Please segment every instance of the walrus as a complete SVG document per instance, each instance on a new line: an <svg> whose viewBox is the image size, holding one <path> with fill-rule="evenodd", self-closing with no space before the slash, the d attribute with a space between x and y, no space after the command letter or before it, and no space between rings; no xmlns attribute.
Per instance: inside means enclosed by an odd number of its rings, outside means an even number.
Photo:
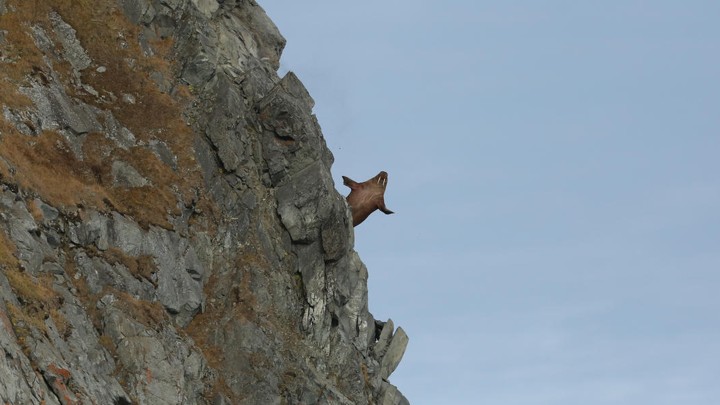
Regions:
<svg viewBox="0 0 720 405"><path fill-rule="evenodd" d="M362 183L358 183L345 176L342 176L344 185L348 186L352 190L346 199L351 209L352 214L353 226L356 226L363 222L368 216L378 209L387 215L395 213L385 206L384 195L388 179L388 173L382 170L378 175Z"/></svg>

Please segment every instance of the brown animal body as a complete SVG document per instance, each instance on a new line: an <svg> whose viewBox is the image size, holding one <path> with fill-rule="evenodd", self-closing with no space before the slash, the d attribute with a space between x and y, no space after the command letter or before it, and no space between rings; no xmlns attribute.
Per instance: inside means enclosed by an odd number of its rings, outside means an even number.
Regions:
<svg viewBox="0 0 720 405"><path fill-rule="evenodd" d="M344 185L348 186L352 190L346 199L351 209L352 214L353 226L356 226L363 222L368 216L378 209L386 214L394 214L385 206L384 197L384 193L387 185L388 175L385 171L381 171L378 175L362 183L358 183L345 176L342 176Z"/></svg>

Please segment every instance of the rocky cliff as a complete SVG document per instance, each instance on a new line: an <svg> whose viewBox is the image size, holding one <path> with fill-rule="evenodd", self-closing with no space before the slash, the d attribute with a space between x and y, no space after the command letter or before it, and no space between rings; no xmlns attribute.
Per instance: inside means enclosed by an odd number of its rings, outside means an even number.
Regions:
<svg viewBox="0 0 720 405"><path fill-rule="evenodd" d="M333 160L312 111L313 100L294 74L276 75L285 39L253 0L0 0L0 347L0 402L17 404L404 404L408 402L388 380L403 355L408 339L402 329L374 319L367 309L367 270L353 248L353 232L348 207L334 186L330 171Z"/></svg>

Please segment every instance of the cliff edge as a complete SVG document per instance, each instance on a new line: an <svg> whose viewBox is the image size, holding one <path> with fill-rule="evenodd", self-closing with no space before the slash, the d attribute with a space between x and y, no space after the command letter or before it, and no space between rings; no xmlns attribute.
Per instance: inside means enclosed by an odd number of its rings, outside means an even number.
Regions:
<svg viewBox="0 0 720 405"><path fill-rule="evenodd" d="M388 380L402 358L408 339L402 328L374 319L368 310L366 269L354 249L353 229L347 204L334 186L330 171L333 160L312 110L313 100L295 74L276 75L285 40L258 4L250 0L0 0L0 339L0 402L15 404L403 404L409 403Z"/></svg>

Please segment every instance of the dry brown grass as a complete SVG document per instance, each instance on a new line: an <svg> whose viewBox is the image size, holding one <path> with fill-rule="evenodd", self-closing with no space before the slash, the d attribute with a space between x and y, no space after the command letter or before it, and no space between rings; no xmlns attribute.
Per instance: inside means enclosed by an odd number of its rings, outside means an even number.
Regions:
<svg viewBox="0 0 720 405"><path fill-rule="evenodd" d="M92 175L97 182L105 191L106 196L104 202L112 208L135 218L143 227L151 224L169 228L168 215L180 215L174 184L182 184L182 180L169 166L165 164L153 153L149 150L141 147L134 147L129 150L115 148L113 143L100 134L93 134L86 140L84 148L86 173ZM131 165L151 181L150 185L134 188L114 187L111 169L111 163L113 159L125 161Z"/></svg>
<svg viewBox="0 0 720 405"><path fill-rule="evenodd" d="M72 330L72 326L58 308L52 308L49 313L50 318L52 319L54 323L58 333L63 339L67 339L70 335Z"/></svg>
<svg viewBox="0 0 720 405"><path fill-rule="evenodd" d="M38 312L25 306L19 307L9 303L7 305L9 317L15 334L24 351L31 351L26 342L28 336L31 336L33 329L45 335L49 333L45 321L49 316L52 319L57 329L58 334L64 339L68 338L72 329L70 325L63 315L56 309L52 309L47 312Z"/></svg>
<svg viewBox="0 0 720 405"><path fill-rule="evenodd" d="M62 303L62 298L52 290L52 276L48 274L43 274L37 277L33 277L18 268L5 270L5 274L12 289L21 305L20 307L8 305L12 322L16 334L23 342L25 336L29 336L32 328L47 335L48 331L45 323L46 319L51 317L61 336L66 336L70 326L58 309Z"/></svg>
<svg viewBox="0 0 720 405"><path fill-rule="evenodd" d="M211 304L202 312L197 314L184 330L193 340L202 353L211 368L220 369L225 367L226 358L224 349L213 340L214 332L220 328L226 328L226 322L247 322L255 317L249 313L247 307L252 305L245 300L254 298L248 292L250 288L249 277L244 277L240 285L236 285L229 289L227 301ZM213 272L205 286L206 293L210 296L219 296L218 291L227 287L222 285L217 275ZM222 392L232 398L234 394L222 380L216 380L211 392Z"/></svg>
<svg viewBox="0 0 720 405"><path fill-rule="evenodd" d="M110 161L100 150L103 146L112 147L108 140L100 135L86 142L85 152L89 154L89 158L83 161L77 159L62 136L51 132L46 132L35 138L14 133L0 137L0 156L14 167L16 173L12 173L0 162L0 180L13 183L28 191L35 192L51 205L64 209L80 206L93 207L103 211L113 209L132 216L143 226L156 225L169 228L168 215L178 215L177 198L171 186L180 181L175 173L149 150L137 147L127 151L120 149L109 149L115 157L126 161L143 173L147 173L152 185L135 188L114 187Z"/></svg>
<svg viewBox="0 0 720 405"><path fill-rule="evenodd" d="M152 302L136 299L131 295L125 292L117 291L113 292L118 298L117 305L121 308L135 320L153 329L158 330L162 329L163 325L169 321L169 317L163 305L159 301Z"/></svg>
<svg viewBox="0 0 720 405"><path fill-rule="evenodd" d="M0 104L16 109L21 108L26 108L32 106L32 101L25 95L19 92L20 82L14 82L12 78L8 77L6 74L15 70L12 69L5 69L5 66L0 65L1 69L0 70ZM1 127L0 131L5 132Z"/></svg>
<svg viewBox="0 0 720 405"><path fill-rule="evenodd" d="M211 307L206 310L196 315L185 329L185 332L194 340L196 345L200 348L203 354L211 368L222 368L224 357L222 349L213 343L210 338L213 334L208 332L212 329L222 328L222 312ZM217 277L212 273L205 288L206 291L214 291L217 283Z"/></svg>
<svg viewBox="0 0 720 405"><path fill-rule="evenodd" d="M9 11L0 18L0 30L7 31L4 44L0 49L0 53L8 62L0 65L0 104L13 108L28 108L32 103L29 98L18 91L19 87L26 82L27 77L40 70L45 64L42 53L36 46L31 33L31 25L47 26L47 18L37 18L42 14L37 12L33 2L37 3L37 0L27 0L20 2L9 2Z"/></svg>
<svg viewBox="0 0 720 405"><path fill-rule="evenodd" d="M81 170L83 166L75 157L66 143L63 137L55 133L46 132L37 137L29 137L16 133L4 136L0 141L0 155L14 167L15 174L7 173L6 181L12 182L24 189L34 191L40 195L51 205L65 209L80 205L99 207L104 207L103 199L107 199L109 195L96 181Z"/></svg>
<svg viewBox="0 0 720 405"><path fill-rule="evenodd" d="M9 178L11 174L10 169L5 161L0 157L0 182L2 182ZM0 125L1 127L3 121L1 119L0 121ZM0 137L1 140L3 138L1 137Z"/></svg>
<svg viewBox="0 0 720 405"><path fill-rule="evenodd" d="M150 302L136 299L128 293L107 287L97 294L92 294L84 277L75 277L77 270L75 266L75 252L66 249L67 258L65 270L77 291L76 295L84 304L85 309L97 331L102 332L102 313L97 307L97 302L104 296L110 294L115 295L118 299L118 305L135 319L150 327L157 329L167 321L168 316L163 306L158 302ZM101 257L112 264L120 263L128 268L136 277L146 275L150 276L156 269L151 257L144 255L136 258L128 255L118 249L112 248L105 251L100 251L87 246L84 250L91 255Z"/></svg>
<svg viewBox="0 0 720 405"><path fill-rule="evenodd" d="M4 57L11 62L3 65L2 73L5 77L17 82L24 80L25 75L31 72L33 66L40 66L44 65L42 52L36 47L30 32L30 27L36 20L32 13L27 6L31 1L24 2L23 7L17 7L17 4L12 4L15 10L5 13L0 20L0 30L6 31L5 39L5 43L1 49ZM3 103L8 94L4 94L2 96Z"/></svg>
<svg viewBox="0 0 720 405"><path fill-rule="evenodd" d="M366 395L370 398L372 394L372 387L370 374L367 366L365 362L361 360L360 365L360 369L364 384L364 388Z"/></svg>
<svg viewBox="0 0 720 405"><path fill-rule="evenodd" d="M189 100L184 98L177 100L161 91L151 78L151 74L158 72L166 78L172 78L171 51L174 44L171 38L153 40L149 43L154 47L155 55L145 56L139 45L139 28L127 20L114 1L92 1L90 7L86 7L83 3L88 1L66 0L46 0L46 2L77 30L77 36L95 63L105 67L107 71L100 74L91 69L83 73L83 79L101 93L111 93L119 97L123 94L132 94L136 99L135 104L123 104L113 109L113 113L119 121L134 133L139 139L146 140L156 138L165 141L174 152L178 155L180 166L189 167L196 166L191 162L192 140L195 136L182 119L183 104ZM98 100L88 94L77 94L86 102L105 109L105 104L98 104ZM181 96L188 93L179 90L176 94ZM128 64L128 60L133 60L133 65Z"/></svg>
<svg viewBox="0 0 720 405"><path fill-rule="evenodd" d="M100 344L108 350L113 356L117 357L116 348L110 337L104 334L103 319L103 311L97 307L98 302L103 296L111 294L118 298L115 304L133 319L155 330L159 330L169 321L167 313L160 302L150 302L136 299L128 293L107 287L97 294L92 294L84 277L74 277L77 271L75 267L75 255L73 251L65 251L68 255L65 270L77 291L76 297L81 301L86 312L96 330L100 333ZM108 260L114 258L119 263L127 263L132 266L131 262L135 260L140 261L145 260L140 258L134 259L119 251L107 252L92 251L91 254L101 255Z"/></svg>
<svg viewBox="0 0 720 405"><path fill-rule="evenodd" d="M130 273L137 279L141 281L144 280L148 281L157 287L157 285L152 276L158 271L157 267L152 256L148 255L141 255L137 257L131 256L116 248L110 248L102 252L98 250L92 253L99 255L111 264L120 264L127 268Z"/></svg>
<svg viewBox="0 0 720 405"><path fill-rule="evenodd" d="M224 367L225 356L223 350L212 341L213 331L225 327L226 322L251 322L257 324L263 322L256 311L257 301L251 285L251 271L244 271L238 270L238 274L242 274L240 282L228 287L215 273L211 274L204 288L207 296L227 296L225 301L208 305L204 311L196 315L184 330L195 342L212 368L220 368ZM266 259L259 254L250 253L237 256L236 265L239 270L247 266L264 264Z"/></svg>
<svg viewBox="0 0 720 405"><path fill-rule="evenodd" d="M109 335L103 334L99 336L99 342L101 346L105 348L113 357L117 359L118 358L117 349L117 348L112 339Z"/></svg>
<svg viewBox="0 0 720 405"><path fill-rule="evenodd" d="M32 336L33 329L37 330L43 333L47 332L44 322L38 320L34 317L29 316L18 307L11 303L7 303L6 306L13 330L21 347L26 355L30 355L30 348L27 341L28 337Z"/></svg>
<svg viewBox="0 0 720 405"><path fill-rule="evenodd" d="M15 269L19 267L18 261L14 254L16 249L15 245L12 242L4 232L0 230L0 268L4 268Z"/></svg>
<svg viewBox="0 0 720 405"><path fill-rule="evenodd" d="M36 223L41 223L44 217L44 216L43 212L38 203L37 200L31 200L27 205L29 213L31 214Z"/></svg>
<svg viewBox="0 0 720 405"><path fill-rule="evenodd" d="M76 267L76 259L75 252L69 249L65 249L66 259L64 268L65 272L69 277L68 278L77 291L75 295L83 304L83 308L91 321L94 327L98 332L102 331L102 316L101 311L98 307L97 303L104 294L102 292L98 294L92 294L85 278L75 276L79 273Z"/></svg>
<svg viewBox="0 0 720 405"><path fill-rule="evenodd" d="M0 103L16 109L27 108L30 101L16 90L30 77L43 78L51 69L44 63L42 52L37 49L30 34L32 25L42 26L49 35L54 36L48 14L54 10L76 30L77 37L96 65L106 67L105 73L99 73L92 67L82 72L82 81L90 85L102 95L113 95L117 101L108 105L108 97L98 98L71 84L69 64L62 60L54 60L53 67L69 94L101 109L111 109L113 115L141 141L157 139L165 142L178 158L179 172L175 172L146 148L137 147L127 151L118 148L101 134L90 135L84 145L85 160L79 161L68 153L62 153L63 146L56 135L45 134L29 142L0 117L0 155L12 164L18 175L10 176L9 169L0 162L0 180L14 182L29 191L34 191L50 204L66 208L80 205L104 210L114 209L134 217L144 226L153 224L169 228L168 215L179 215L178 199L187 204L194 198L195 192L202 184L200 172L194 159L193 132L183 121L182 112L189 95L187 89L179 88L174 98L162 92L151 78L152 73L159 72L166 78L172 79L172 67L169 61L173 43L171 39L151 40L155 56L145 56L139 46L139 28L128 21L115 1L67 0L9 0L10 11L1 18L0 28L9 31L3 53L15 62L3 65L0 71ZM126 161L152 182L152 186L133 188L114 187L110 170L113 158ZM135 103L122 102L122 94L131 94Z"/></svg>
<svg viewBox="0 0 720 405"><path fill-rule="evenodd" d="M51 309L57 302L57 294L51 289L52 279L50 275L44 274L38 277L33 277L26 273L17 269L9 269L5 274L14 292L19 299L31 305L36 305L38 309Z"/></svg>

